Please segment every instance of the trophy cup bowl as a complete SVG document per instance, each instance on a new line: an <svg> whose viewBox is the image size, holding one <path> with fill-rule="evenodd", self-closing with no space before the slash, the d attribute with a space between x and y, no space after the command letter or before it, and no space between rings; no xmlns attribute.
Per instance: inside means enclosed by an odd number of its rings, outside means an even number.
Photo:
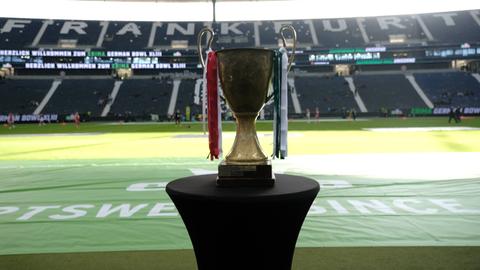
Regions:
<svg viewBox="0 0 480 270"><path fill-rule="evenodd" d="M268 100L267 95L272 76L275 54L274 50L255 48L241 48L237 49L224 49L216 52L217 58L218 75L225 100L232 111L236 121L236 135L232 148L218 167L217 186L274 186L275 177L272 171L271 162L262 150L258 140L255 124L260 111ZM280 28L280 34L285 48L286 40L283 34L284 30L291 30L293 37L293 52L290 57L288 66L289 70L294 58L296 39L295 29L290 25L285 25ZM214 32L206 27L198 35L198 49L201 63L205 69L205 63L202 56L201 41L203 34L210 33L210 37L207 48L211 48Z"/></svg>
<svg viewBox="0 0 480 270"><path fill-rule="evenodd" d="M256 132L255 125L256 118L266 102L268 87L272 75L273 61L273 51L265 49L226 49L217 52L219 77L224 96L235 117L237 126L235 140L230 152L225 158L225 163L235 165L250 165L267 164L268 158L263 152L259 143Z"/></svg>
<svg viewBox="0 0 480 270"><path fill-rule="evenodd" d="M220 164L217 182L219 186L259 186L271 186L275 182L270 162L262 150L257 137L255 125L256 120L267 99L267 93L272 74L273 64L273 50L248 48L249 49L225 49L217 52L219 78L224 96L236 120L236 136L231 150Z"/></svg>

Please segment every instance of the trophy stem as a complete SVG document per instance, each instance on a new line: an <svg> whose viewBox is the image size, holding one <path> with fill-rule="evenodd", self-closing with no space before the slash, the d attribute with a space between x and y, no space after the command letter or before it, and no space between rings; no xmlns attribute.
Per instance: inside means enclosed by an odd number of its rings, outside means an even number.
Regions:
<svg viewBox="0 0 480 270"><path fill-rule="evenodd" d="M246 165L250 165L266 164L268 158L263 152L259 143L256 131L255 124L258 113L235 113L236 123L237 124L235 140L230 153L225 158L227 164Z"/></svg>

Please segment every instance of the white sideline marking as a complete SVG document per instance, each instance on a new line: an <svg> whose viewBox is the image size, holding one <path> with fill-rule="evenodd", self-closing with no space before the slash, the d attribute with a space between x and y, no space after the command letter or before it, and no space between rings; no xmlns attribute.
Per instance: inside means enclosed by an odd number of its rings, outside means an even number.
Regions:
<svg viewBox="0 0 480 270"><path fill-rule="evenodd" d="M181 134L173 136L173 138L180 139L204 138L208 138L208 135L198 134ZM304 137L304 134L299 132L289 132L288 135L289 138L299 138ZM273 136L274 135L270 132L265 133L263 132L257 132L257 137L260 138L268 138ZM231 138L231 139L235 138L236 134L235 132L223 132L222 135L223 138Z"/></svg>
<svg viewBox="0 0 480 270"><path fill-rule="evenodd" d="M480 130L480 128L466 127L408 127L404 128L364 128L363 130L371 131L376 132L420 132L439 131L455 131L476 130Z"/></svg>
<svg viewBox="0 0 480 270"><path fill-rule="evenodd" d="M284 160L273 160L273 165L275 170L280 169L290 173L297 173L313 175L332 176L354 176L367 178L388 179L401 179L417 181L422 180L442 180L463 179L480 178L480 166L478 166L478 160L480 160L480 152L433 152L429 153L381 153L359 154L334 154L290 156Z"/></svg>
<svg viewBox="0 0 480 270"><path fill-rule="evenodd" d="M215 170L208 170L204 169L190 168L192 169L188 169L195 175L202 175L213 174L217 174L217 171Z"/></svg>
<svg viewBox="0 0 480 270"><path fill-rule="evenodd" d="M480 158L480 152L435 152L431 153L382 153L360 154L338 154L289 156L286 160L272 160L276 174L285 172L327 176L342 176L385 179L402 179L415 181L424 180L447 180L480 178L480 167L477 162ZM107 163L66 163L22 165L0 165L0 169L70 168L107 167L145 167L174 166L187 167L194 174L216 173L216 168L211 170L197 168L205 166L216 166L218 162L212 162L199 158L199 162L188 162L184 164L178 161L174 162L159 162Z"/></svg>
<svg viewBox="0 0 480 270"><path fill-rule="evenodd" d="M65 136L83 136L102 135L106 133L101 132L87 132L83 133L81 132L77 132L75 133L44 133L24 134L1 134L0 137L46 137Z"/></svg>
<svg viewBox="0 0 480 270"><path fill-rule="evenodd" d="M137 162L135 163L80 163L62 164L58 163L54 164L45 164L23 165L8 165L0 166L0 170L3 169L27 169L58 168L72 168L95 167L145 167L168 166L185 166L178 162ZM187 164L192 166L199 165L205 165L205 162L190 162Z"/></svg>

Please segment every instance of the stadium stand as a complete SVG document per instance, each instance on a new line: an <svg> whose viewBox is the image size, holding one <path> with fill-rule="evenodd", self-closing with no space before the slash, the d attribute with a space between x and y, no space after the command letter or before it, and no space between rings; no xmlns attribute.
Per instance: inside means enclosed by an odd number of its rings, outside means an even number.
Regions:
<svg viewBox="0 0 480 270"><path fill-rule="evenodd" d="M384 74L380 75L360 75L352 76L358 93L364 102L369 112L377 112L383 109L399 109L401 110L413 107L426 107L426 105L409 82L404 75L398 74Z"/></svg>
<svg viewBox="0 0 480 270"><path fill-rule="evenodd" d="M42 113L49 114L58 114L62 115L71 114L77 112L88 115L95 116L99 116L108 101L110 92L111 93L114 81L113 79L67 79L62 81L51 98L42 111Z"/></svg>
<svg viewBox="0 0 480 270"><path fill-rule="evenodd" d="M153 41L152 47L164 49L172 49L176 50L187 49L195 49L197 45L197 35L204 26L204 23L196 22L182 23L184 22L173 22L171 23L166 23L159 25L155 28L155 33ZM112 36L112 42L116 42L117 38L117 34ZM147 44L144 44L143 47L147 47ZM143 33L146 35L149 33Z"/></svg>
<svg viewBox="0 0 480 270"><path fill-rule="evenodd" d="M149 36L152 27L153 27L152 23L140 22L108 22L107 29L106 33L104 37L103 42L99 42L99 47L103 47L121 51L128 50L133 50L144 49L148 46Z"/></svg>
<svg viewBox="0 0 480 270"><path fill-rule="evenodd" d="M279 46L279 40L280 36L277 34L281 26L285 24L289 24L293 25L297 32L297 47L310 47L314 46L311 33L309 25L304 21L275 21L277 22L269 21L264 22L257 22L260 33L260 43L262 46L276 48ZM290 32L285 33L286 38L290 38Z"/></svg>
<svg viewBox="0 0 480 270"><path fill-rule="evenodd" d="M312 116L317 106L321 113L340 113L342 108L359 110L360 96L369 112L376 112L381 109L406 109L416 107L461 106L480 107L480 84L466 72L429 72L430 69L449 68L458 58L477 62L477 68L470 71L478 72L480 65L480 9L452 12L410 15L357 18L248 22L154 22L55 20L0 18L0 65L12 65L17 78L27 74L35 79L48 76L41 80L0 80L0 112L32 113L38 107L42 113L69 114L77 110L83 114L90 112L92 116L109 116L130 114L148 119L151 113L165 118L174 111L179 110L183 113L188 105L195 116L201 112L199 83L195 81L201 78L196 49L197 35L206 25L214 28L217 34L213 49L252 47L279 48L278 30L282 24L293 24L298 35L296 62L289 80L289 113L295 117L310 109ZM118 69L132 69L133 77L122 82L115 100L109 97L115 82L110 79L71 79L79 75L106 76ZM354 95L345 78L332 76L338 65L348 66L351 73L359 73L347 79L349 83L353 78L358 96ZM56 48L62 52L77 50L80 54L65 58L39 54ZM53 80L63 80L44 107L38 105L51 87ZM413 86L404 76L413 73L419 86ZM269 103L264 109L265 118L272 118L272 107ZM37 55L22 55L19 50L36 51ZM165 68L138 67L143 64L154 66L161 63ZM430 101L416 93L422 88ZM368 58L369 54L381 53L381 58ZM93 68L84 69L73 65L93 65ZM181 74L187 71L195 76L186 78ZM170 79L146 79L157 76ZM186 66L173 67L178 63ZM154 51L153 56L145 55ZM362 112L367 112L362 104Z"/></svg>
<svg viewBox="0 0 480 270"><path fill-rule="evenodd" d="M43 23L48 25L43 33L39 32L41 34L39 42L36 46L46 48L63 48L74 47L78 48L85 47L94 47L101 32L100 22L89 22L61 21L46 21Z"/></svg>
<svg viewBox="0 0 480 270"><path fill-rule="evenodd" d="M194 79L182 79L179 88L176 105L175 107L175 111L178 110L184 114L186 110L186 107L189 106L192 114L193 115L201 114L201 107L199 104L195 104L194 99L194 91L196 80Z"/></svg>
<svg viewBox="0 0 480 270"><path fill-rule="evenodd" d="M439 72L437 73L418 73L414 74L416 81L433 103L436 106L444 107L447 106L459 107L472 106L480 106L480 84L470 73L462 72Z"/></svg>
<svg viewBox="0 0 480 270"><path fill-rule="evenodd" d="M246 24L238 22L229 24L225 23L216 23L212 25L215 32L221 34L217 37L215 48L220 49L235 47L238 48L250 47L254 47L256 46L254 37L255 27L257 27L253 24Z"/></svg>
<svg viewBox="0 0 480 270"><path fill-rule="evenodd" d="M355 47L362 46L364 42L360 29L354 19L330 19L328 20L311 20L310 22L315 30L314 34L317 34L311 38L314 39L315 36L319 47L328 48L351 47Z"/></svg>
<svg viewBox="0 0 480 270"><path fill-rule="evenodd" d="M111 114L119 116L141 116L149 118L151 114L156 114L164 116L168 113L167 112L172 90L172 80L168 79L133 79L129 80L125 80L120 89L115 101L112 105L110 112Z"/></svg>
<svg viewBox="0 0 480 270"><path fill-rule="evenodd" d="M298 30L298 48L306 49L321 48L349 48L384 44L397 45L397 41L403 44L455 44L469 42L478 42L480 28L476 20L480 18L478 10L442 13L364 18L277 21L247 22L224 22L213 25L214 29L219 33L217 41L218 49L236 47L278 47L278 39L276 31L281 24L290 23ZM33 47L80 48L86 47L113 50L140 50L149 49L188 50L195 49L197 35L201 29L211 23L199 22L117 22L49 20L0 18L0 48L9 49L17 49Z"/></svg>
<svg viewBox="0 0 480 270"><path fill-rule="evenodd" d="M368 43L373 44L404 43L407 39L410 44L426 42L427 40L426 36L415 17L404 16L400 17L394 16L390 16L386 17L373 17L360 19L361 23L365 28L368 39Z"/></svg>
<svg viewBox="0 0 480 270"><path fill-rule="evenodd" d="M355 109L358 113L359 109L353 97L353 93L349 89L348 84L343 77L321 76L298 76L295 80L295 84L297 92L303 112L307 109L313 114L318 106L321 113L339 113L342 109L346 110Z"/></svg>
<svg viewBox="0 0 480 270"><path fill-rule="evenodd" d="M420 16L429 30L432 36L432 40L429 41L430 44L440 43L441 44L455 44L459 42L478 42L480 33L479 26L474 18L480 18L478 11L468 11L464 12L453 12L434 14L424 14Z"/></svg>
<svg viewBox="0 0 480 270"><path fill-rule="evenodd" d="M52 84L52 80L44 79L36 79L32 80L26 79L7 79L5 80L0 80L0 114L7 114L11 112L18 114L30 114L35 110L46 94Z"/></svg>
<svg viewBox="0 0 480 270"><path fill-rule="evenodd" d="M0 29L0 49L13 49L18 48L18 49L30 47L42 25L42 20L20 19L10 19L0 18L0 26L2 26ZM23 27L14 27L15 24L19 24L26 25Z"/></svg>

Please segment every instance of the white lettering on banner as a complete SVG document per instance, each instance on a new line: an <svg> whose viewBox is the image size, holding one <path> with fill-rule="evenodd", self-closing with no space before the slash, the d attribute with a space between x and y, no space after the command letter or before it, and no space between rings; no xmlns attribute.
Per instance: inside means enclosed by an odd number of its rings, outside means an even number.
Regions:
<svg viewBox="0 0 480 270"><path fill-rule="evenodd" d="M401 19L398 17L379 17L381 18L377 18L377 20L382 30L389 30L389 26L393 26L397 28L404 29L407 27L401 24L400 25Z"/></svg>
<svg viewBox="0 0 480 270"><path fill-rule="evenodd" d="M186 63L173 63L173 65L172 65L174 69L177 69L186 68Z"/></svg>
<svg viewBox="0 0 480 270"><path fill-rule="evenodd" d="M308 215L318 215L323 214L327 212L325 208L317 205L316 204L315 200L314 202L310 208L308 212Z"/></svg>
<svg viewBox="0 0 480 270"><path fill-rule="evenodd" d="M110 69L110 64L100 63L98 65L97 63L97 68L100 69Z"/></svg>
<svg viewBox="0 0 480 270"><path fill-rule="evenodd" d="M467 107L463 109L463 113L466 114L480 114L480 107Z"/></svg>
<svg viewBox="0 0 480 270"><path fill-rule="evenodd" d="M5 56L28 56L30 55L30 51L26 50L0 50L0 55Z"/></svg>
<svg viewBox="0 0 480 270"><path fill-rule="evenodd" d="M31 20L13 19L8 19L0 31L0 33L4 33L11 32L13 28L17 28L21 29L25 28L26 24L30 24L31 22Z"/></svg>
<svg viewBox="0 0 480 270"><path fill-rule="evenodd" d="M28 69L55 69L55 63L25 63L25 68Z"/></svg>
<svg viewBox="0 0 480 270"><path fill-rule="evenodd" d="M96 64L77 63L57 63L56 65L57 69L96 69Z"/></svg>
<svg viewBox="0 0 480 270"><path fill-rule="evenodd" d="M15 115L14 118L16 122L26 122L39 121L40 115ZM42 116L45 121L55 121L58 119L58 115L54 114L47 114ZM7 122L8 116L9 115L0 115L0 122Z"/></svg>
<svg viewBox="0 0 480 270"><path fill-rule="evenodd" d="M338 202L334 200L327 200L327 202L337 213L342 214L347 214L350 212L345 208Z"/></svg>
<svg viewBox="0 0 480 270"><path fill-rule="evenodd" d="M175 29L184 35L194 35L195 25L194 23L187 23L187 27L186 29L181 26L180 24L176 23L168 23L167 27L167 31L166 34L172 36L170 35L175 35Z"/></svg>
<svg viewBox="0 0 480 270"><path fill-rule="evenodd" d="M152 183L139 183L133 184L127 187L127 191L135 192L140 191L164 191L167 184L167 182L156 182Z"/></svg>
<svg viewBox="0 0 480 270"><path fill-rule="evenodd" d="M385 198L389 201L369 200L355 200L351 199L344 202L337 200L322 200L318 199L314 201L309 210L308 215L311 216L336 214L341 215L356 215L360 214L365 216L383 214L395 215L409 213L416 215L438 215L448 213L453 215L480 214L480 209L475 209L469 208L463 205L455 199L432 199L426 198L422 199L410 198ZM39 214L48 211L48 218L53 221L59 220L76 219L89 215L100 219L105 217L120 218L130 218L134 215L139 215L142 209L145 216L150 218L159 217L175 217L179 215L173 203L171 202L156 202L152 204L146 203L133 205L129 203L126 203L115 206L111 204L93 205L95 204L79 204L62 206L60 205L38 206L31 206L24 209L18 206L0 206L0 216L2 221L10 216L21 215L15 220L24 221L30 220ZM353 208L346 207L346 204L351 204ZM397 212L386 204L393 206L398 212ZM150 205L150 209L145 209ZM94 210L95 207L100 210Z"/></svg>
<svg viewBox="0 0 480 270"><path fill-rule="evenodd" d="M448 114L450 112L450 108L434 108L433 113L435 115L441 115Z"/></svg>
<svg viewBox="0 0 480 270"><path fill-rule="evenodd" d="M18 220L27 220L40 213L48 209L53 209L60 208L60 205L54 205L50 206L32 206L28 208L33 210L31 211L26 213L17 219Z"/></svg>
<svg viewBox="0 0 480 270"><path fill-rule="evenodd" d="M88 25L86 22L82 22L66 21L63 25L60 31L60 34L68 34L71 32L69 31L74 31L78 34L82 35L86 35L87 34L84 29L88 27Z"/></svg>
<svg viewBox="0 0 480 270"><path fill-rule="evenodd" d="M343 19L336 19L338 27L335 28L333 27L331 21L333 20L322 20L322 21L325 31L336 32L341 32L347 30L347 24L345 20Z"/></svg>
<svg viewBox="0 0 480 270"><path fill-rule="evenodd" d="M369 208L387 214L396 214L396 212L392 209L382 202L377 200L369 200L369 202L362 201L356 200L348 200L348 202L354 206L360 213L367 214L371 213L369 209Z"/></svg>
<svg viewBox="0 0 480 270"><path fill-rule="evenodd" d="M132 57L147 57L147 52L145 51L132 51L131 53Z"/></svg>
<svg viewBox="0 0 480 270"><path fill-rule="evenodd" d="M22 115L21 117L21 121L24 122L38 121L36 120L38 119L37 115Z"/></svg>
<svg viewBox="0 0 480 270"><path fill-rule="evenodd" d="M347 182L349 181L341 180L320 180L316 181L320 184L320 188L323 189L333 189L344 188L348 188L352 187L351 183Z"/></svg>
<svg viewBox="0 0 480 270"><path fill-rule="evenodd" d="M73 51L52 51L46 50L48 51L40 50L32 50L31 52L33 56L42 56L61 57L68 57L72 56ZM83 52L84 55L83 56L86 54ZM78 55L78 52L77 53Z"/></svg>
<svg viewBox="0 0 480 270"><path fill-rule="evenodd" d="M433 17L442 18L446 26L455 26L456 24L454 20L453 21L453 17L457 16L457 13L442 13L440 14L436 14L432 15Z"/></svg>
<svg viewBox="0 0 480 270"><path fill-rule="evenodd" d="M171 67L170 63L158 63L160 64L155 64L155 68L158 69L171 69Z"/></svg>
<svg viewBox="0 0 480 270"><path fill-rule="evenodd" d="M84 208L88 209L94 207L94 205L88 204L84 205L74 205L63 208L62 211L67 213L71 213L71 215L62 215L58 214L49 216L50 219L55 219L59 220L72 219L84 216L87 214L87 211L78 209L79 208Z"/></svg>
<svg viewBox="0 0 480 270"><path fill-rule="evenodd" d="M148 56L151 57L161 57L163 55L161 51L150 51L152 52L148 52Z"/></svg>
<svg viewBox="0 0 480 270"><path fill-rule="evenodd" d="M124 35L128 32L130 32L136 37L142 35L141 30L140 32L139 26L135 23L128 23L121 29L115 34L118 35Z"/></svg>
<svg viewBox="0 0 480 270"><path fill-rule="evenodd" d="M438 212L438 209L435 209L429 208L421 210L408 205L407 204L407 203L412 204L418 204L422 203L422 202L416 199L396 199L393 201L393 205L398 208L403 210L417 214L433 214Z"/></svg>
<svg viewBox="0 0 480 270"><path fill-rule="evenodd" d="M399 64L410 63L414 63L416 62L416 58L395 58L394 60L394 64Z"/></svg>
<svg viewBox="0 0 480 270"><path fill-rule="evenodd" d="M130 52L128 51L107 51L107 56L110 57L128 57L130 56Z"/></svg>
<svg viewBox="0 0 480 270"><path fill-rule="evenodd" d="M453 199L430 199L431 202L453 213L473 213L477 214L480 213L480 210L470 209L462 209L463 207L460 203Z"/></svg>
<svg viewBox="0 0 480 270"><path fill-rule="evenodd" d="M19 210L19 207L3 206L5 207L0 207L0 215L8 214L13 213Z"/></svg>
<svg viewBox="0 0 480 270"><path fill-rule="evenodd" d="M173 216L178 216L178 211L177 213L173 203L157 203L150 211L147 216L150 217ZM171 212L166 212L169 211Z"/></svg>
<svg viewBox="0 0 480 270"><path fill-rule="evenodd" d="M234 34L243 35L243 32L241 31L237 28L241 23L231 23L223 22L225 23L221 23L221 34L224 35L228 35L230 31L234 33Z"/></svg>
<svg viewBox="0 0 480 270"><path fill-rule="evenodd" d="M73 51L73 56L76 57L84 57L86 56L86 52L84 51Z"/></svg>
<svg viewBox="0 0 480 270"><path fill-rule="evenodd" d="M153 64L131 64L131 68L134 69L154 69L155 67L155 65Z"/></svg>
<svg viewBox="0 0 480 270"><path fill-rule="evenodd" d="M386 47L368 47L364 49L366 50L364 51L369 52L384 52L386 51Z"/></svg>
<svg viewBox="0 0 480 270"><path fill-rule="evenodd" d="M144 208L149 205L147 204L140 204L130 209L130 204L123 204L116 207L112 208L112 204L104 204L98 212L96 216L96 217L101 218L107 217L108 216L112 214L112 213L119 212L119 217L129 217L131 216L143 208Z"/></svg>

